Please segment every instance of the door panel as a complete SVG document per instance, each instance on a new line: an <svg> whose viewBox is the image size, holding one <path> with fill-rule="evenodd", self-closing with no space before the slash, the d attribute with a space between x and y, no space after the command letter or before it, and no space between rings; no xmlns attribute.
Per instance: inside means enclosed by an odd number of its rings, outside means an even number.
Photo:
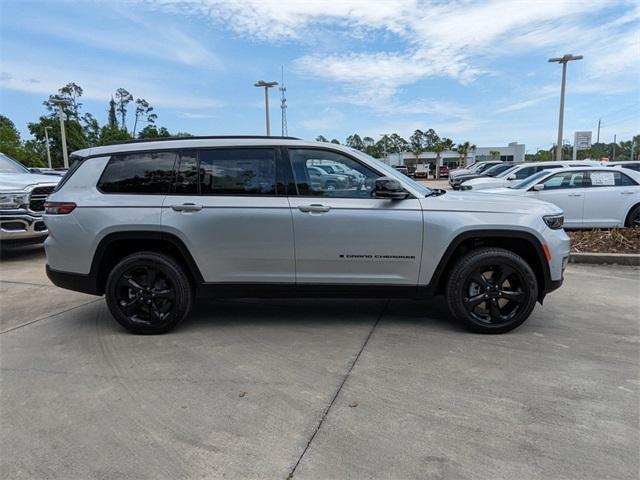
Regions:
<svg viewBox="0 0 640 480"><path fill-rule="evenodd" d="M164 230L181 238L191 253L206 282L295 283L295 273L292 217L287 196L277 196L276 168L279 158L278 152L270 148L250 148L220 149L181 152L173 190L165 199L162 210L162 223Z"/></svg>
<svg viewBox="0 0 640 480"><path fill-rule="evenodd" d="M194 258L206 282L249 282L294 283L295 277L293 234L291 213L286 197L187 196L181 195L167 195L162 210L162 222L164 229L182 239ZM180 207L189 203L201 208L195 211L176 211L172 206Z"/></svg>
<svg viewBox="0 0 640 480"><path fill-rule="evenodd" d="M583 220L583 213L585 194L585 188L574 188L572 189L561 189L535 192L532 197L536 199L554 204L559 207L564 211L565 220L564 223L567 228L578 228L582 226Z"/></svg>
<svg viewBox="0 0 640 480"><path fill-rule="evenodd" d="M624 218L629 205L629 198L633 195L626 192L632 192L638 188L628 177L620 172L610 170L590 172L585 195L585 227L611 227L624 225Z"/></svg>
<svg viewBox="0 0 640 480"><path fill-rule="evenodd" d="M296 250L296 279L298 283L362 284L367 283L409 285L417 285L422 248L422 212L418 199L399 200L316 198L290 197L294 226Z"/></svg>

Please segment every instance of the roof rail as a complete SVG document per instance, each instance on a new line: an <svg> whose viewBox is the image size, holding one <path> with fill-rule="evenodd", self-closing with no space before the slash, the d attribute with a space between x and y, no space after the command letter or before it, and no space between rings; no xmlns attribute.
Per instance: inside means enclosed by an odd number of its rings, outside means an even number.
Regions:
<svg viewBox="0 0 640 480"><path fill-rule="evenodd" d="M187 140L219 139L277 139L298 140L302 140L298 137L284 136L272 136L250 135L232 135L228 136L195 136L173 137L163 137L115 141L108 142L104 145L134 144L137 143L142 143L164 141Z"/></svg>

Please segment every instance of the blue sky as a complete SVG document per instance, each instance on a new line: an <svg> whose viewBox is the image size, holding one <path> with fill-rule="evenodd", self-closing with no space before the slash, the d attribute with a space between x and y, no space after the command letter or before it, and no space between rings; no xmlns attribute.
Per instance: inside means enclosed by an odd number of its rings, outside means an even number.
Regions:
<svg viewBox="0 0 640 480"><path fill-rule="evenodd" d="M0 0L1 57L0 80L1 109L27 137L26 124L43 113L42 101L67 82L74 81L85 89L84 108L104 123L109 97L120 86L154 105L159 125L196 134L264 134L263 92L252 85L256 80L280 80L280 68L284 66L288 103L289 134L311 139L320 134L341 139L354 132L379 138L380 134L395 132L407 137L417 128L431 128L457 142L469 141L480 146L499 146L515 140L526 144L528 152L550 147L556 137L561 67L546 60L566 53L583 54L585 59L569 64L564 137L570 139L574 130L595 130L599 117L602 121L601 140L626 139L640 131L640 3L636 1L519 0L458 1L412 0L247 0L32 1ZM279 92L273 89L270 96L273 132L280 132Z"/></svg>

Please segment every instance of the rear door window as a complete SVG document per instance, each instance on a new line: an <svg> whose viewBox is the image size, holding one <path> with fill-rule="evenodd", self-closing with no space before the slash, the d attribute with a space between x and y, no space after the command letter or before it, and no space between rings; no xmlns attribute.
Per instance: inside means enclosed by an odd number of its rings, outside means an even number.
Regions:
<svg viewBox="0 0 640 480"><path fill-rule="evenodd" d="M200 157L199 176L200 193L204 195L263 195L272 196L276 195L276 150L267 148L248 148L246 149L219 149L203 150L199 152Z"/></svg>
<svg viewBox="0 0 640 480"><path fill-rule="evenodd" d="M172 181L176 156L176 152L141 152L131 154L115 155L111 157L98 183L99 190L105 193L136 194L168 194Z"/></svg>

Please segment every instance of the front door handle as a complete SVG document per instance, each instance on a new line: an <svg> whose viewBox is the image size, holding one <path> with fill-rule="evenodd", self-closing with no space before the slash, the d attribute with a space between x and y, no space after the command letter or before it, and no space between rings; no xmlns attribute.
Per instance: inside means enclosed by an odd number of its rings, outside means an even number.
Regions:
<svg viewBox="0 0 640 480"><path fill-rule="evenodd" d="M623 191L619 193L622 193L620 194L627 195L635 193L632 191Z"/></svg>
<svg viewBox="0 0 640 480"><path fill-rule="evenodd" d="M301 212L308 213L325 213L330 211L331 207L329 206L318 204L313 204L309 205L299 206L298 208Z"/></svg>
<svg viewBox="0 0 640 480"><path fill-rule="evenodd" d="M202 210L202 205L197 205L193 203L182 203L184 204L180 204L172 205L171 207L174 211L181 212L194 212Z"/></svg>
<svg viewBox="0 0 640 480"><path fill-rule="evenodd" d="M579 197L583 195L579 193L578 193L572 193L567 196L572 197Z"/></svg>

